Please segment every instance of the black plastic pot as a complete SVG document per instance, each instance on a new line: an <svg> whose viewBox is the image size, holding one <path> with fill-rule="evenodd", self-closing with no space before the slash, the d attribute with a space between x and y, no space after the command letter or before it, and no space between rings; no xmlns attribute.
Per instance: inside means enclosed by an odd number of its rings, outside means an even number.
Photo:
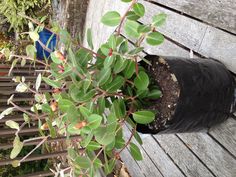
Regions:
<svg viewBox="0 0 236 177"><path fill-rule="evenodd" d="M150 55L144 57L154 65L161 60L166 62L171 73L175 75L177 79L180 91L179 97L177 103L174 113L161 128L157 129L150 128L150 126L138 124L137 127L137 131L144 133L149 133L153 134L160 133L168 133L191 132L197 131L206 128L208 128L224 121L231 115L234 103L234 99L235 81L233 76L222 63L211 59L191 59L171 57L161 57ZM158 118L157 114L156 118Z"/></svg>

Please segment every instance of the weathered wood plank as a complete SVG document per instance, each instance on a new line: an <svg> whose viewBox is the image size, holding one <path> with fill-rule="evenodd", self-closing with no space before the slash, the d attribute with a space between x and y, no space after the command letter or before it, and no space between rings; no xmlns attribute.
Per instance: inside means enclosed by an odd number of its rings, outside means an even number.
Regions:
<svg viewBox="0 0 236 177"><path fill-rule="evenodd" d="M133 142L138 146L141 151L143 156L143 160L141 161L137 161L137 163L140 167L143 174L150 177L162 177L162 175L157 168L153 163L152 161L145 151L141 145L139 145L139 143L133 139L132 142ZM131 134L130 130L126 127L128 126L124 126L124 136L126 141L128 140ZM127 165L128 170L129 169L133 167L132 166ZM127 157L124 157L124 159L125 161ZM133 159L132 156L131 158Z"/></svg>
<svg viewBox="0 0 236 177"><path fill-rule="evenodd" d="M122 151L121 155L121 159L123 160L125 164L128 169L128 171L132 177L145 177L145 176L142 172L140 167L138 166L136 162L132 157L130 154L130 153L127 148L123 151Z"/></svg>
<svg viewBox="0 0 236 177"><path fill-rule="evenodd" d="M149 157L152 157L152 160L157 167L163 175L165 177L180 177L185 175L178 169L178 168L175 164L165 152L157 143L152 136L148 136L143 139L143 144L142 146L145 150Z"/></svg>
<svg viewBox="0 0 236 177"><path fill-rule="evenodd" d="M172 11L145 1L141 1L146 8L146 12L145 16L140 20L143 24L152 23L152 19L153 15L163 12L168 15L167 19L166 24L158 28L158 32L159 31L170 38L191 49L195 51L197 51L199 48L201 44L201 40L203 39L205 32L208 26L204 24L184 16Z"/></svg>
<svg viewBox="0 0 236 177"><path fill-rule="evenodd" d="M209 132L210 135L212 136L220 143L230 152L236 157L236 120L235 120L231 118L226 121L218 126L212 127Z"/></svg>
<svg viewBox="0 0 236 177"><path fill-rule="evenodd" d="M189 15L206 22L210 24L234 33L236 34L236 5L235 0L203 0L199 1L193 0L151 0L153 1L179 11Z"/></svg>
<svg viewBox="0 0 236 177"><path fill-rule="evenodd" d="M183 134L178 134L178 135L188 146L206 165L216 176L223 177L221 176L228 177L234 177L236 173L236 160L226 151L208 135L204 133L185 133Z"/></svg>
<svg viewBox="0 0 236 177"><path fill-rule="evenodd" d="M178 139L174 134L167 134L163 135L155 135L154 137L165 150L167 154L171 155L170 156L178 167L183 171L186 176L197 177L203 176L206 177L213 177L213 175L199 160L183 143L183 142Z"/></svg>
<svg viewBox="0 0 236 177"><path fill-rule="evenodd" d="M168 17L166 24L163 26L158 28L159 31L168 37L192 50L205 56L217 59L225 64L231 71L236 72L236 38L235 36L217 29L205 24L189 18L172 11L145 1L142 1L146 8L146 13L145 17L141 19L141 23L150 23L153 15L162 12L167 13Z"/></svg>
<svg viewBox="0 0 236 177"><path fill-rule="evenodd" d="M236 72L236 36L230 35L220 30L214 28L210 26L209 25L206 31L205 36L199 49L197 52L207 57L209 57L217 59L226 65L231 71Z"/></svg>
<svg viewBox="0 0 236 177"><path fill-rule="evenodd" d="M94 42L94 46L95 50L97 50L100 44L106 42L110 34L112 34L115 30L115 28L113 27L108 27L104 25L99 21L101 21L101 17L108 11L112 11L116 10L120 12L120 14L124 14L129 4L127 3L123 3L119 0L99 0L99 4L97 0L90 0L90 2L88 8L86 19L85 28L90 28L92 29L92 33L93 35L96 39ZM84 41L84 45L87 46L87 42L85 38Z"/></svg>

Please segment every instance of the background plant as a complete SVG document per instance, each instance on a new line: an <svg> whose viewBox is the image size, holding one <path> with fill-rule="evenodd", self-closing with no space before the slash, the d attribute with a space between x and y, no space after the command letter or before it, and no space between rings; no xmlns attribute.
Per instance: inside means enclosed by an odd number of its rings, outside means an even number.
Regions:
<svg viewBox="0 0 236 177"><path fill-rule="evenodd" d="M132 142L132 137L136 139L138 143L142 144L142 140L136 130L136 123L145 124L152 122L155 118L155 112L149 110L145 110L143 103L153 99L158 99L161 95L160 91L152 81L145 69L137 62L143 60L148 64L151 64L143 58L142 52L144 48L141 45L144 40L151 45L160 45L164 40L164 36L155 29L165 22L166 15L162 13L155 15L151 24L147 25L142 25L136 21L145 15L145 7L140 3L135 0L121 0L130 4L125 14L121 16L119 12L113 11L105 13L100 22L108 26L117 27L116 31L109 38L107 42L101 45L98 51L94 51L92 34L91 29L87 29L87 41L89 48L84 47L81 43L71 38L68 32L62 29L58 30L52 29L59 38L65 47L64 54L58 51L51 53L51 63L35 60L35 54L36 50L34 45L27 46L26 50L27 56L20 56L12 54L6 50L2 52L13 61L13 65L20 61L28 60L41 63L45 66L45 72L38 75L34 88L31 88L24 78L15 78L15 82L19 83L16 89L19 92L32 91L35 95L35 103L30 113L23 109L13 102L13 95L7 102L13 106L0 114L0 119L11 113L13 109L18 109L24 112L25 122L29 123L30 117L34 117L38 119L39 130L42 136L40 145L44 143L49 137L54 138L58 136L67 136L68 161L69 167L72 173L78 176L94 176L101 167L107 174L111 173L115 165L116 160L120 159L120 154L125 148L129 148L131 153L135 160L142 160L142 155L137 145ZM5 123L10 127L16 129L16 137L14 143L18 145L11 151L13 160L22 149L24 142L20 140L18 134L23 126L11 121ZM40 92L40 82L44 82L51 86L53 92L52 94ZM131 136L126 140L123 133L123 126L128 123L132 130ZM131 46L126 38L121 35L122 28L127 36L136 40L134 46ZM30 37L35 41L40 40L36 31L29 31ZM73 134L81 137L76 143L70 138ZM14 162L13 166L19 166L23 160ZM33 21L40 26L43 26L39 21ZM100 159L100 155L104 156L104 163ZM41 120L42 116L45 117L46 123ZM77 50L71 50L77 47L80 48ZM45 130L50 131L48 136Z"/></svg>
<svg viewBox="0 0 236 177"><path fill-rule="evenodd" d="M50 3L50 0L1 0L0 5L0 13L2 14L7 18L2 22L3 24L5 20L11 24L10 29L13 28L17 31L23 29L24 25L27 24L27 20L23 17L19 16L19 14L22 14L27 15L33 17L35 17L35 10L38 8L43 8L45 5Z"/></svg>

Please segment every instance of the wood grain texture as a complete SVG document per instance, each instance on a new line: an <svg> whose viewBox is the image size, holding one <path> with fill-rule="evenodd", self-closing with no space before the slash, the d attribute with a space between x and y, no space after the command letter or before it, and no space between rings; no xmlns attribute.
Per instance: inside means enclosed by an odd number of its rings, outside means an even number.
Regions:
<svg viewBox="0 0 236 177"><path fill-rule="evenodd" d="M131 141L133 142L138 146L141 151L143 156L143 160L141 161L136 161L136 162L140 168L143 174L150 177L162 177L162 175L159 171L158 169L154 164L148 155L145 151L145 149L134 139ZM124 126L124 137L126 141L128 140L131 134L131 133L127 126ZM129 169L133 167L128 165L127 168ZM126 157L125 156L124 161L126 161ZM137 176L132 176L135 177L139 177ZM134 160L132 157L131 158Z"/></svg>
<svg viewBox="0 0 236 177"><path fill-rule="evenodd" d="M145 177L145 176L141 170L144 167L139 167L135 160L132 157L128 149L126 147L126 150L125 148L123 152L122 150L121 157L121 158L125 164L128 170L128 171L132 177Z"/></svg>
<svg viewBox="0 0 236 177"><path fill-rule="evenodd" d="M215 127L213 127L210 129L209 134L215 138L216 140L236 157L236 120L232 119L229 119L223 123Z"/></svg>
<svg viewBox="0 0 236 177"><path fill-rule="evenodd" d="M142 1L146 8L146 13L145 17L140 20L141 22L146 24L152 22L152 16L161 12L165 12L168 16L166 24L163 26L158 28L159 31L171 39L200 54L207 57L214 58L222 62L232 71L236 74L236 36L217 29L205 24L182 15L175 12L153 4L145 1Z"/></svg>
<svg viewBox="0 0 236 177"><path fill-rule="evenodd" d="M206 22L212 25L226 30L236 34L236 4L235 0L203 0L199 1L193 0L151 0L153 1L179 11Z"/></svg>
<svg viewBox="0 0 236 177"><path fill-rule="evenodd" d="M231 156L228 152L223 149L218 143L214 141L211 137L204 133L185 133L181 134L177 134L185 143L205 164L216 176L221 177L235 177L236 171L236 162L235 158Z"/></svg>
<svg viewBox="0 0 236 177"><path fill-rule="evenodd" d="M147 154L151 157L153 162L157 167L163 175L165 177L180 177L184 176L177 166L176 165L170 158L166 153L157 143L153 138L152 136L146 136L143 140L143 144L142 146L145 150Z"/></svg>
<svg viewBox="0 0 236 177"><path fill-rule="evenodd" d="M202 177L200 176L209 177L213 177L213 175L199 160L183 143L183 142L178 139L174 134L168 134L164 135L155 135L154 137L165 150L167 154L169 154L177 166L183 171L186 176L197 177Z"/></svg>

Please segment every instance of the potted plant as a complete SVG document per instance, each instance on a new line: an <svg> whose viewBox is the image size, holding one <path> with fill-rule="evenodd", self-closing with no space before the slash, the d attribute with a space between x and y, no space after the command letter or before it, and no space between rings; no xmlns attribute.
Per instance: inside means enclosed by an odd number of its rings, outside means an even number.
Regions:
<svg viewBox="0 0 236 177"><path fill-rule="evenodd" d="M38 119L39 128L42 135L42 145L49 137L68 136L68 161L69 167L63 170L69 170L76 176L94 176L101 167L107 174L111 173L120 154L126 147L130 148L131 155L137 160L143 160L139 147L130 141L133 137L142 145L142 141L136 130L145 133L157 133L163 131L170 131L179 132L193 130L220 122L228 117L234 98L234 91L235 83L233 78L222 64L213 60L198 60L193 59L187 60L167 57L149 56L143 58L141 53L144 48L140 46L144 40L151 45L160 45L164 40L164 36L155 29L166 21L166 15L162 13L155 15L151 25L141 25L136 21L145 14L145 7L135 0L121 0L131 5L123 16L114 11L107 12L100 21L107 26L117 26L116 31L111 35L106 43L101 45L98 51L94 51L91 30L87 29L87 41L89 48L85 47L76 40L71 38L67 31L55 28L51 31L57 35L66 50L62 52L58 50L51 53L51 63L45 63L34 59L36 49L32 45L28 47L27 56L21 56L10 54L10 59L18 60L23 59L41 63L45 66L45 73L38 75L34 89L30 87L23 79L18 78L14 80L19 83L16 90L20 92L30 91L35 94L35 103L30 113L23 109L25 120L29 121L29 117L34 117ZM11 157L15 158L24 146L18 135L21 128L16 122L9 121L5 124L17 130L15 142L21 145L13 148ZM1 113L0 119L9 114L20 107L12 101L13 96L7 101L12 107ZM122 128L127 123L132 126L132 134L128 141L124 140ZM53 90L52 94L41 92L39 88L42 81L50 85ZM130 46L127 40L121 34L122 27L127 35L136 39L135 46ZM37 31L30 31L29 34L35 43L39 38ZM69 138L74 135L80 136L79 141ZM14 166L19 166L21 161L14 161ZM48 136L44 130L49 131ZM102 161L99 156L104 156ZM45 122L41 120L43 115ZM38 25L43 25L36 21ZM40 116L39 112L44 112Z"/></svg>

